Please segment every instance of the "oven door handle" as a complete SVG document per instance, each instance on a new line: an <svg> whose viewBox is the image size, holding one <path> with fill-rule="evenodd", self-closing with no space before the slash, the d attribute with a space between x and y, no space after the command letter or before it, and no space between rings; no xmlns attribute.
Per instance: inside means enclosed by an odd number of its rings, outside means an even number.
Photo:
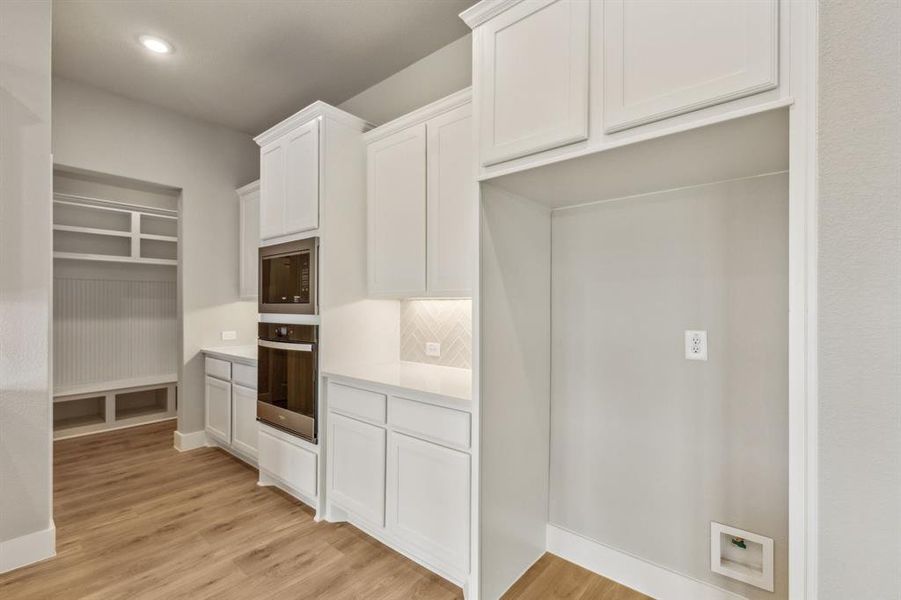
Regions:
<svg viewBox="0 0 901 600"><path fill-rule="evenodd" d="M277 342L265 340L259 340L257 344L261 347L290 351L311 352L313 351L313 345L311 344Z"/></svg>

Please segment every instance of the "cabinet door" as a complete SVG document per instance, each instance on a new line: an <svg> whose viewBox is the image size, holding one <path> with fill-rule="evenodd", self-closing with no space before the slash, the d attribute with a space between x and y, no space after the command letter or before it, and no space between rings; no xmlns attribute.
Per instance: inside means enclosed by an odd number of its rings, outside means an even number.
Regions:
<svg viewBox="0 0 901 600"><path fill-rule="evenodd" d="M329 467L328 471L330 500L378 527L384 527L385 493L386 429L329 412Z"/></svg>
<svg viewBox="0 0 901 600"><path fill-rule="evenodd" d="M589 59L589 2L585 0L535 0L518 4L480 27L476 44L478 76L477 84L480 101L480 122L479 143L481 164L488 165L587 139L588 135Z"/></svg>
<svg viewBox="0 0 901 600"><path fill-rule="evenodd" d="M239 199L240 238L239 245L239 277L240 297L245 299L254 298L258 295L258 253L260 237L260 198L259 191L248 193Z"/></svg>
<svg viewBox="0 0 901 600"><path fill-rule="evenodd" d="M227 444L231 444L231 383L211 377L206 375L205 380L205 426L206 432L221 442Z"/></svg>
<svg viewBox="0 0 901 600"><path fill-rule="evenodd" d="M319 224L319 121L315 119L287 135L284 141L286 172L286 197L284 227L284 234L291 234L318 228Z"/></svg>
<svg viewBox="0 0 901 600"><path fill-rule="evenodd" d="M284 234L285 206L286 197L285 148L281 142L275 142L261 148L260 181L260 235L262 239L270 239Z"/></svg>
<svg viewBox="0 0 901 600"><path fill-rule="evenodd" d="M257 394L255 390L233 383L232 388L233 403L232 408L233 413L232 424L232 447L252 457L257 457L258 441L258 428L256 417Z"/></svg>
<svg viewBox="0 0 901 600"><path fill-rule="evenodd" d="M426 290L426 125L420 124L373 143L367 147L367 187L368 271L369 289L372 294L404 296L423 295Z"/></svg>
<svg viewBox="0 0 901 600"><path fill-rule="evenodd" d="M275 436L265 431L259 431L259 467L261 471L280 481L301 495L314 500L317 496L318 484L318 456L300 446Z"/></svg>
<svg viewBox="0 0 901 600"><path fill-rule="evenodd" d="M427 148L428 166L427 238L428 242L428 290L430 295L445 296L471 296L475 256L475 210L477 198L471 103L427 121L428 144Z"/></svg>
<svg viewBox="0 0 901 600"><path fill-rule="evenodd" d="M614 132L774 88L777 84L778 38L778 0L731 0L727 2L711 2L707 0L604 0L604 127L606 132Z"/></svg>
<svg viewBox="0 0 901 600"><path fill-rule="evenodd" d="M387 516L389 530L401 539L425 552L448 568L461 575L469 573L470 527L470 458L468 454L392 432L389 439L388 460L388 501Z"/></svg>

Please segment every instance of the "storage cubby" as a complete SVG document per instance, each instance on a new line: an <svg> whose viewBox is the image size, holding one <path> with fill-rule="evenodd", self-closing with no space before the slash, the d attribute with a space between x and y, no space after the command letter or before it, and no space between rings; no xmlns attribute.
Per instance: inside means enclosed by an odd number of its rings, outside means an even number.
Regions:
<svg viewBox="0 0 901 600"><path fill-rule="evenodd" d="M106 418L105 404L106 400L105 395L93 396L73 399L57 400L53 407L53 423L55 431L63 431L90 426L104 425Z"/></svg>
<svg viewBox="0 0 901 600"><path fill-rule="evenodd" d="M142 239L140 245L140 257L147 258L173 260L177 260L177 245L175 242L150 239Z"/></svg>
<svg viewBox="0 0 901 600"><path fill-rule="evenodd" d="M118 233L124 235L130 235L131 225L131 218L127 212L111 210L91 205L82 205L66 202L55 202L53 213L54 225L63 227L84 228L107 230L111 233Z"/></svg>
<svg viewBox="0 0 901 600"><path fill-rule="evenodd" d="M167 413L168 399L167 387L157 388L115 394L115 420L120 420L149 415Z"/></svg>
<svg viewBox="0 0 901 600"><path fill-rule="evenodd" d="M128 258L131 252L131 242L128 237L114 236L90 233L70 231L61 231L57 230L54 234L54 252L71 254L98 255Z"/></svg>
<svg viewBox="0 0 901 600"><path fill-rule="evenodd" d="M168 216L164 216L141 214L140 233L143 235L166 236L175 238L177 235L177 219Z"/></svg>

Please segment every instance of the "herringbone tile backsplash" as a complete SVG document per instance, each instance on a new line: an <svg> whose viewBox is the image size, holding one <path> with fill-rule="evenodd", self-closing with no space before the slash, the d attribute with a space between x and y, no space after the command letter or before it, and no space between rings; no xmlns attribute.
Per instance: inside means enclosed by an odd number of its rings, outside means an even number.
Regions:
<svg viewBox="0 0 901 600"><path fill-rule="evenodd" d="M401 302L400 317L400 344L401 360L470 369L472 365L472 312L470 299L443 299L441 300L407 300ZM441 347L441 357L426 356L425 347L426 342L439 342Z"/></svg>

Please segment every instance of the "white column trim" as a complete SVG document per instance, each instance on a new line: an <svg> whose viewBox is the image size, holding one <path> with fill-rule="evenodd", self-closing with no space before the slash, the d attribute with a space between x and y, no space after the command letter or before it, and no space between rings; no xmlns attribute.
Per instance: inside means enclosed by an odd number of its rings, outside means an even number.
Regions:
<svg viewBox="0 0 901 600"><path fill-rule="evenodd" d="M15 538L0 542L0 574L16 569L56 556L55 544L56 538L55 524L51 518L48 528L34 532Z"/></svg>
<svg viewBox="0 0 901 600"><path fill-rule="evenodd" d="M184 452L207 446L207 438L204 430L188 433L182 433L178 431L174 431L174 448L180 452Z"/></svg>

